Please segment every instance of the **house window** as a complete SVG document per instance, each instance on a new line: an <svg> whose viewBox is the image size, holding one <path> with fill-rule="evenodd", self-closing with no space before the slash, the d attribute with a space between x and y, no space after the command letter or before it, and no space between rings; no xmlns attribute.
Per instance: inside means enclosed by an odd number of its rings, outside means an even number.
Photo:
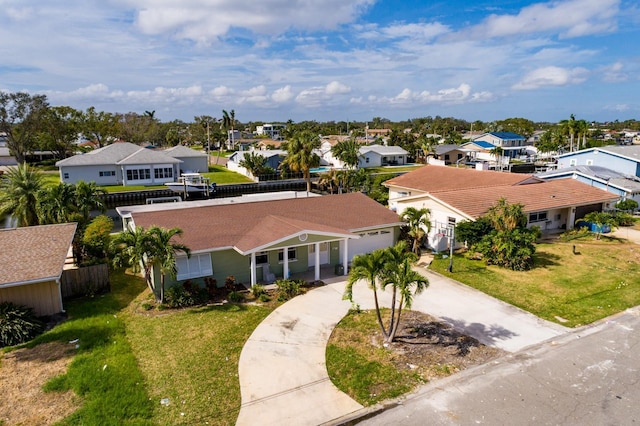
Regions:
<svg viewBox="0 0 640 426"><path fill-rule="evenodd" d="M131 169L127 170L127 180L129 181L140 180L149 180L150 178L150 169L146 168L148 169Z"/></svg>
<svg viewBox="0 0 640 426"><path fill-rule="evenodd" d="M104 177L115 176L115 171L100 171L99 174L100 177Z"/></svg>
<svg viewBox="0 0 640 426"><path fill-rule="evenodd" d="M368 165L369 161L369 157L365 157L365 161Z"/></svg>
<svg viewBox="0 0 640 426"><path fill-rule="evenodd" d="M176 258L177 270L177 279L181 280L209 276L213 274L211 259L211 256L208 252L203 254L198 254L192 255L189 259L185 256L180 256Z"/></svg>
<svg viewBox="0 0 640 426"><path fill-rule="evenodd" d="M64 173L63 175L64 179L69 179L69 173Z"/></svg>
<svg viewBox="0 0 640 426"><path fill-rule="evenodd" d="M296 248L289 248L288 251L288 261L296 261L297 259L297 252ZM278 261L283 263L284 259L284 252L285 251L281 250L278 253Z"/></svg>
<svg viewBox="0 0 640 426"><path fill-rule="evenodd" d="M171 168L158 168L154 169L154 178L157 179L172 178L173 176L173 169Z"/></svg>
<svg viewBox="0 0 640 426"><path fill-rule="evenodd" d="M448 225L455 225L456 221L456 218L454 217L448 217Z"/></svg>
<svg viewBox="0 0 640 426"><path fill-rule="evenodd" d="M534 212L529 214L529 221L530 223L546 221L548 216L547 217L547 212Z"/></svg>
<svg viewBox="0 0 640 426"><path fill-rule="evenodd" d="M268 263L268 255L266 251L256 252L256 264L264 264Z"/></svg>

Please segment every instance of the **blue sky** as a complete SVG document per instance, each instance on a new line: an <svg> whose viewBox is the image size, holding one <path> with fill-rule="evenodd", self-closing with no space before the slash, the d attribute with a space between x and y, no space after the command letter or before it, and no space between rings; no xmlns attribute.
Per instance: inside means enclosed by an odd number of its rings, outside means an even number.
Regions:
<svg viewBox="0 0 640 426"><path fill-rule="evenodd" d="M572 115L587 120L640 119L640 5L638 1L613 0L504 1L280 0L61 0L55 2L30 0L0 0L0 90L47 94L51 104L118 112L154 110L159 119L191 121L195 115L221 116L222 109L234 110L239 121L364 120L380 117L396 120L437 115L487 121L521 116L537 121L559 121Z"/></svg>

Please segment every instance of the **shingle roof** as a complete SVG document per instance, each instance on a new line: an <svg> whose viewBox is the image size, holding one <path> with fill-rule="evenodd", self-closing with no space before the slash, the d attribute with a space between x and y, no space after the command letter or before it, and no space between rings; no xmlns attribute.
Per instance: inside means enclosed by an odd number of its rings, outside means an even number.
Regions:
<svg viewBox="0 0 640 426"><path fill-rule="evenodd" d="M360 153L362 154L373 151L382 155L404 155L408 154L406 150L398 146L373 145L363 146L359 148Z"/></svg>
<svg viewBox="0 0 640 426"><path fill-rule="evenodd" d="M531 212L608 202L616 200L618 196L582 183L573 179L560 179L526 185L474 188L438 192L431 195L436 198L474 218L480 217L501 198L505 198L510 203L518 203L524 205L524 212Z"/></svg>
<svg viewBox="0 0 640 426"><path fill-rule="evenodd" d="M83 154L79 154L56 162L56 167L65 166L84 166L95 165L114 164L132 154L142 148L134 144L126 142L118 142L106 146Z"/></svg>
<svg viewBox="0 0 640 426"><path fill-rule="evenodd" d="M76 223L26 227L0 230L0 266L0 287L7 285L17 285L24 283L52 280L59 278L62 272L66 257L76 229Z"/></svg>
<svg viewBox="0 0 640 426"><path fill-rule="evenodd" d="M207 157L207 154L204 152L195 150L182 145L177 145L177 146L169 148L161 152L163 152L170 156L175 158L198 157Z"/></svg>
<svg viewBox="0 0 640 426"><path fill-rule="evenodd" d="M183 229L183 235L176 240L186 245L194 252L221 248L236 247L243 252L261 247L268 243L280 240L288 235L294 235L303 231L333 234L348 234L357 230L383 226L392 226L401 222L398 215L361 193L346 194L296 199L290 199L248 203L207 206L151 212L133 212L132 216L136 226L150 227L154 225L169 228L177 227Z"/></svg>
<svg viewBox="0 0 640 426"><path fill-rule="evenodd" d="M117 162L116 164L121 165L151 164L173 164L182 163L182 160L177 159L162 152L144 148L140 148L139 150Z"/></svg>
<svg viewBox="0 0 640 426"><path fill-rule="evenodd" d="M385 184L388 186L395 186L427 192L432 192L470 188L489 187L520 184L532 179L536 179L532 175L524 174L506 173L502 172L440 166L427 165L398 177L388 180Z"/></svg>

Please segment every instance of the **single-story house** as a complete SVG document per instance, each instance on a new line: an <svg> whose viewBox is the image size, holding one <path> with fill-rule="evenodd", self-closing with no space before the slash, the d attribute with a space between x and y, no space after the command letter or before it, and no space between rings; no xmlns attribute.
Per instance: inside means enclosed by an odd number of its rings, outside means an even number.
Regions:
<svg viewBox="0 0 640 426"><path fill-rule="evenodd" d="M246 151L237 151L229 156L226 165L228 169L244 175L253 178L252 174L244 167L239 164L244 160L246 154L250 155L255 154L262 156L266 159L266 165L276 170L279 168L280 164L287 155L287 151L278 149L273 149L269 150L263 149L253 149Z"/></svg>
<svg viewBox="0 0 640 426"><path fill-rule="evenodd" d="M402 223L398 215L361 193L320 196L308 196L304 193L284 193L260 194L252 196L206 200L188 203L175 203L140 206L118 207L117 211L123 219L123 226L147 228L154 225L166 228L181 228L184 234L175 240L191 249L190 259L178 252L177 265L177 282L189 279L200 282L207 277L215 278L220 286L224 284L226 277L232 275L238 282L253 285L260 282L266 283L298 273L313 271L316 280L322 279L321 266L330 267L346 275L349 262L356 255L391 246L397 241ZM157 269L154 273L154 283L160 278ZM167 276L167 287L175 283Z"/></svg>
<svg viewBox="0 0 640 426"><path fill-rule="evenodd" d="M178 145L159 152L167 154L174 158L182 161L180 168L183 173L204 173L208 172L209 161L209 157L206 152L198 151L187 147L183 145Z"/></svg>
<svg viewBox="0 0 640 426"><path fill-rule="evenodd" d="M476 150L468 148L455 144L444 144L440 145L436 145L434 149L434 158L440 161L444 165L464 163L473 159L475 159Z"/></svg>
<svg viewBox="0 0 640 426"><path fill-rule="evenodd" d="M160 185L177 180L181 173L190 170L182 167L185 162L190 166L202 167L203 172L207 170L206 161L206 155L185 147L171 151L166 151L144 148L128 142L117 142L86 153L80 154L59 161L55 164L59 168L61 182L68 183L76 183L81 180L89 182L93 181L100 185ZM193 151L193 154L187 155L186 150Z"/></svg>
<svg viewBox="0 0 640 426"><path fill-rule="evenodd" d="M607 168L628 175L640 177L640 146L636 145L627 145L625 146L612 145L586 149L560 155L558 158L557 169L575 166L598 166Z"/></svg>
<svg viewBox="0 0 640 426"><path fill-rule="evenodd" d="M76 229L76 223L59 224L5 229L0 230L0 265L0 302L8 301L33 308L37 316L46 316L56 314L64 311L60 281L67 256L69 252Z"/></svg>
<svg viewBox="0 0 640 426"><path fill-rule="evenodd" d="M571 178L600 189L605 190L624 199L632 199L640 203L640 178L635 176L624 174L604 167L596 166L586 166L582 165L569 167L538 173L535 175L542 179L547 180Z"/></svg>
<svg viewBox="0 0 640 426"><path fill-rule="evenodd" d="M360 147L359 152L360 154L358 167L363 168L396 165L402 165L407 164L407 160L408 152L402 148L398 146L372 145L368 145Z"/></svg>
<svg viewBox="0 0 640 426"><path fill-rule="evenodd" d="M389 207L400 214L409 207L430 209L431 230L428 236L428 244L436 250L444 250L447 246L447 240L443 230L449 226L464 220L474 220L483 215L501 198L505 198L509 203L522 203L524 212L528 217L528 226L538 226L544 232L554 232L565 229L572 229L576 221L592 211L600 211L616 202L621 197L573 179L562 179L546 181L532 175L516 174L492 171L428 165L419 169L389 180L384 183L389 189Z"/></svg>

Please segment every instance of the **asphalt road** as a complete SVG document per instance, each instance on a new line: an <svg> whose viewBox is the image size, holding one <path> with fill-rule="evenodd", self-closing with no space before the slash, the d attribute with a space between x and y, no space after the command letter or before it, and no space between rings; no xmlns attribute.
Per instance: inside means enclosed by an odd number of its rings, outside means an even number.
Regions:
<svg viewBox="0 0 640 426"><path fill-rule="evenodd" d="M635 308L618 315L508 356L489 364L471 369L444 380L425 386L396 406L357 424L364 425L566 425L628 425L640 422L640 357L637 352L640 348L640 308Z"/></svg>

